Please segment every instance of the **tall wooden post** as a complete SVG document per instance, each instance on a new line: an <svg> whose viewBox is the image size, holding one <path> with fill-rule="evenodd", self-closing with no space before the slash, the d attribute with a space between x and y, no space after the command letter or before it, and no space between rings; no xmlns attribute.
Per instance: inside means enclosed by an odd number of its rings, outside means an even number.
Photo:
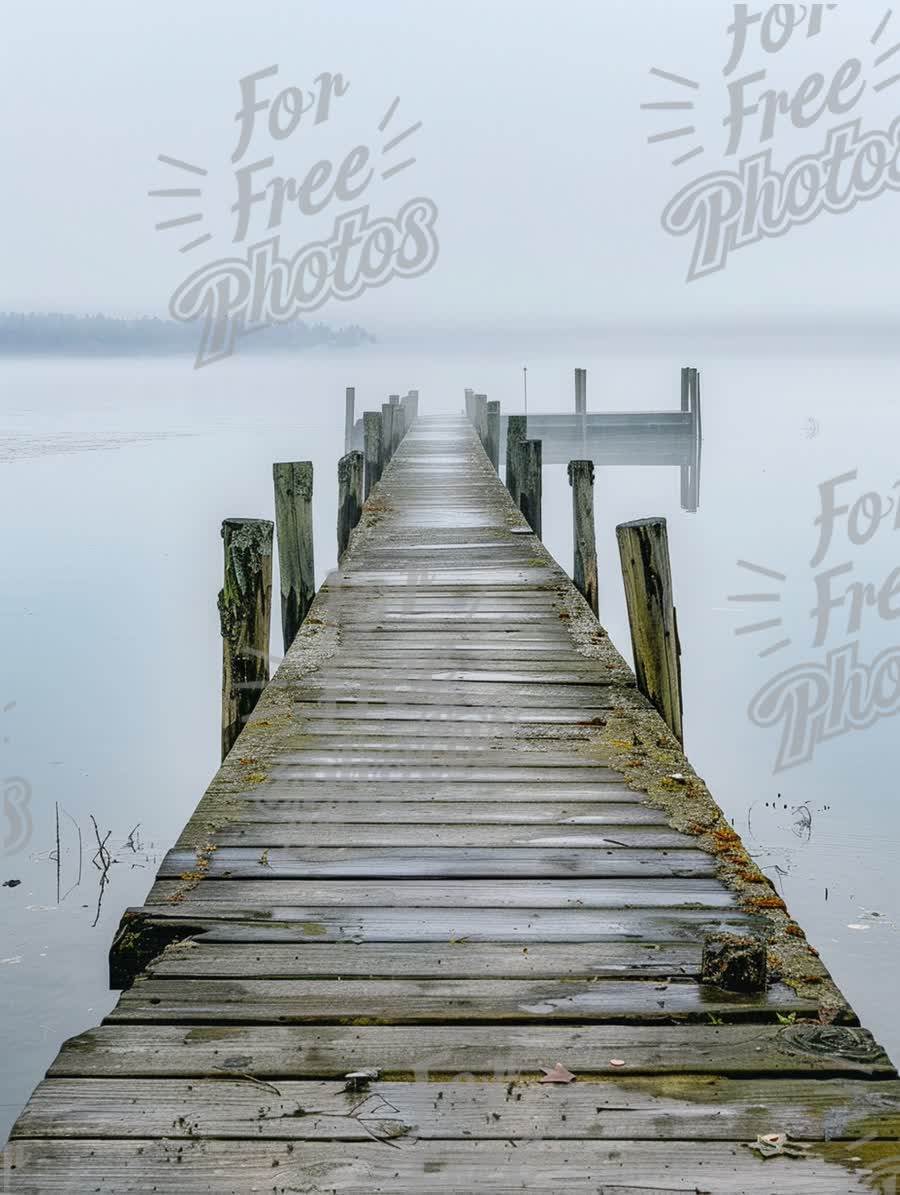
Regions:
<svg viewBox="0 0 900 1195"><path fill-rule="evenodd" d="M365 466L364 499L367 499L372 489L381 477L382 425L382 416L380 412L364 412L363 418L364 434L364 462Z"/></svg>
<svg viewBox="0 0 900 1195"><path fill-rule="evenodd" d="M411 426L414 421L418 418L418 413L419 393L418 389L410 389L409 395L411 406L411 418L408 422L408 426Z"/></svg>
<svg viewBox="0 0 900 1195"><path fill-rule="evenodd" d="M384 403L381 408L382 424L381 468L383 473L391 458L393 449L393 421L394 407L389 403Z"/></svg>
<svg viewBox="0 0 900 1195"><path fill-rule="evenodd" d="M690 380L691 370L688 366L681 369L681 409L682 413L690 413Z"/></svg>
<svg viewBox="0 0 900 1195"><path fill-rule="evenodd" d="M271 619L273 527L272 521L252 519L228 519L223 523L221 532L224 543L224 584L218 598L223 651L221 751L223 760L230 750L269 680L270 629Z"/></svg>
<svg viewBox="0 0 900 1195"><path fill-rule="evenodd" d="M518 508L521 488L519 478L519 450L527 435L527 417L523 415L509 415L507 425L506 458L506 488Z"/></svg>
<svg viewBox="0 0 900 1195"><path fill-rule="evenodd" d="M639 689L656 707L679 742L683 742L682 700L679 644L672 586L666 519L659 518L639 520L619 525L617 534L630 627L636 677Z"/></svg>
<svg viewBox="0 0 900 1195"><path fill-rule="evenodd" d="M392 455L396 452L405 434L406 428L405 421L406 410L400 402L398 395L397 398L397 404L392 403Z"/></svg>
<svg viewBox="0 0 900 1195"><path fill-rule="evenodd" d="M312 510L313 482L313 462L274 463L273 471L280 580L282 625L285 654L290 647L315 595Z"/></svg>
<svg viewBox="0 0 900 1195"><path fill-rule="evenodd" d="M474 422L473 411L473 407L474 391L470 388L466 388L464 392L465 406L465 413L470 422Z"/></svg>
<svg viewBox="0 0 900 1195"><path fill-rule="evenodd" d="M487 398L486 394L474 394L473 405L476 429L483 445L486 445L487 435Z"/></svg>
<svg viewBox="0 0 900 1195"><path fill-rule="evenodd" d="M355 387L347 387L345 391L345 425L344 448L345 453L351 452L352 447L353 434L355 418Z"/></svg>
<svg viewBox="0 0 900 1195"><path fill-rule="evenodd" d="M568 463L568 475L573 497L574 584L584 597L594 614L598 616L598 578L594 510L594 466L592 460L575 460Z"/></svg>
<svg viewBox="0 0 900 1195"><path fill-rule="evenodd" d="M500 401L489 401L486 405L487 440L484 448L495 470L499 473L500 408Z"/></svg>
<svg viewBox="0 0 900 1195"><path fill-rule="evenodd" d="M337 523L338 561L342 557L348 545L351 533L360 519L363 500L364 470L364 457L359 451L351 451L338 461L338 506Z"/></svg>
<svg viewBox="0 0 900 1195"><path fill-rule="evenodd" d="M585 414L587 410L587 370L575 368L575 410L576 414Z"/></svg>
<svg viewBox="0 0 900 1195"><path fill-rule="evenodd" d="M518 478L520 487L519 500L519 508L536 535L541 539L542 529L542 442L538 440L522 440L518 447Z"/></svg>

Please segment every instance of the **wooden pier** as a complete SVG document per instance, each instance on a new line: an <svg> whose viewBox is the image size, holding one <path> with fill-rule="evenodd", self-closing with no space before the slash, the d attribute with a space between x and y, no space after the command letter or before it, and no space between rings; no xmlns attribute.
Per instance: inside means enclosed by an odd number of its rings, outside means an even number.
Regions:
<svg viewBox="0 0 900 1195"><path fill-rule="evenodd" d="M159 873L143 907L127 913L111 954L111 982L126 989L102 1025L67 1041L15 1126L0 1169L3 1192L362 1192L601 1192L607 1195L844 1195L852 1191L895 1192L900 1170L900 1083L888 1057L860 1024L768 881L761 875L570 580L529 530L465 418L418 418L372 491L340 565L318 593L290 650ZM740 993L700 982L704 941L723 930L764 944L770 978L762 991Z"/></svg>

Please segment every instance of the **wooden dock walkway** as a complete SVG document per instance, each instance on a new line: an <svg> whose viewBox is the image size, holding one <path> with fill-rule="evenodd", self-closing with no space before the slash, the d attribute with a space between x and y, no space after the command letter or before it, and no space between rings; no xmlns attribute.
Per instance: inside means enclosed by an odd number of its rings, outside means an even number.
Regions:
<svg viewBox="0 0 900 1195"><path fill-rule="evenodd" d="M567 577L523 523L465 418L419 418L373 493L340 568L324 584L292 648L139 908L127 914L110 958L113 985L130 984L102 1025L67 1042L18 1121L0 1168L4 1192L459 1192L601 1192L607 1195L791 1195L896 1192L900 1169L900 1084L890 1060L858 1022L780 900L758 871ZM735 995L699 983L703 938L722 929L766 938L772 983L762 995ZM560 1062L575 1081L540 1082ZM790 1134L768 1144L769 1158L750 1146L769 1134Z"/></svg>

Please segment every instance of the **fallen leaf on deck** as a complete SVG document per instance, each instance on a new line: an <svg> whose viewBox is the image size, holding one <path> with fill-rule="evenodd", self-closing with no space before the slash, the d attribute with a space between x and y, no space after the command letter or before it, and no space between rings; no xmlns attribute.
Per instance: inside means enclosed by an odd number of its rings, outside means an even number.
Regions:
<svg viewBox="0 0 900 1195"><path fill-rule="evenodd" d="M790 1157L805 1157L810 1148L810 1144L792 1141L787 1133L772 1133L756 1137L756 1141L752 1143L745 1143L746 1147L757 1152L764 1158L782 1155Z"/></svg>
<svg viewBox="0 0 900 1195"><path fill-rule="evenodd" d="M610 1059L610 1065L614 1067L624 1067L626 1064L625 1060L617 1059Z"/></svg>
<svg viewBox="0 0 900 1195"><path fill-rule="evenodd" d="M565 1067L561 1062L557 1062L552 1069L544 1068L540 1068L545 1072L539 1083L569 1083L575 1080L576 1076Z"/></svg>

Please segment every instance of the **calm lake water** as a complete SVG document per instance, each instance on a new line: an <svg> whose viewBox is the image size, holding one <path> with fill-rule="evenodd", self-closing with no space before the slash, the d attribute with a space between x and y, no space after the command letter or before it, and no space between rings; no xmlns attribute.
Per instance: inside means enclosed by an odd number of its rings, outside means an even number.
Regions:
<svg viewBox="0 0 900 1195"><path fill-rule="evenodd" d="M188 360L19 360L0 363L0 508L3 512L4 583L0 595L0 775L4 780L0 878L22 883L0 889L0 1002L4 1011L0 1064L0 1141L64 1039L98 1022L116 1000L106 983L107 950L124 907L141 902L159 864L217 767L220 652L216 603L221 573L220 522L227 516L272 516L271 462L312 458L316 473L315 525L318 580L335 564L336 462L343 450L343 391L357 387L357 412L417 386L423 412L459 411L466 385L500 399L506 413L522 411L522 363L527 360L530 411L572 411L572 367L588 367L590 410L677 408L680 359L664 353L611 356L589 346L543 355L505 352L402 353L376 345L345 354L322 351L292 358L237 358L194 373ZM699 511L681 511L677 468L618 467L598 470L596 486L601 618L624 655L631 657L613 526L624 519L667 516L683 655L686 750L761 865L773 878L861 1018L900 1061L900 1028L894 1015L900 982L900 819L897 796L897 721L886 715L868 725L862 697L853 728L816 745L811 759L776 773L779 728L755 725L747 713L752 697L780 673L804 662L820 684L827 652L854 643L865 665L900 642L890 599L900 537L895 529L900 368L896 359L779 356L695 356L703 372L703 461ZM845 565L832 584L838 597L854 581L888 586L880 608L861 594L859 626L849 625L847 603L832 610L824 644L813 646L816 574ZM544 539L564 567L572 567L570 493L563 464L544 472ZM833 490L838 508L872 495L836 519L829 552L816 566L820 485L855 471ZM100 839L114 858L105 888L93 859ZM781 626L735 635L737 629L781 618ZM792 642L772 655L759 655L784 638Z"/></svg>

